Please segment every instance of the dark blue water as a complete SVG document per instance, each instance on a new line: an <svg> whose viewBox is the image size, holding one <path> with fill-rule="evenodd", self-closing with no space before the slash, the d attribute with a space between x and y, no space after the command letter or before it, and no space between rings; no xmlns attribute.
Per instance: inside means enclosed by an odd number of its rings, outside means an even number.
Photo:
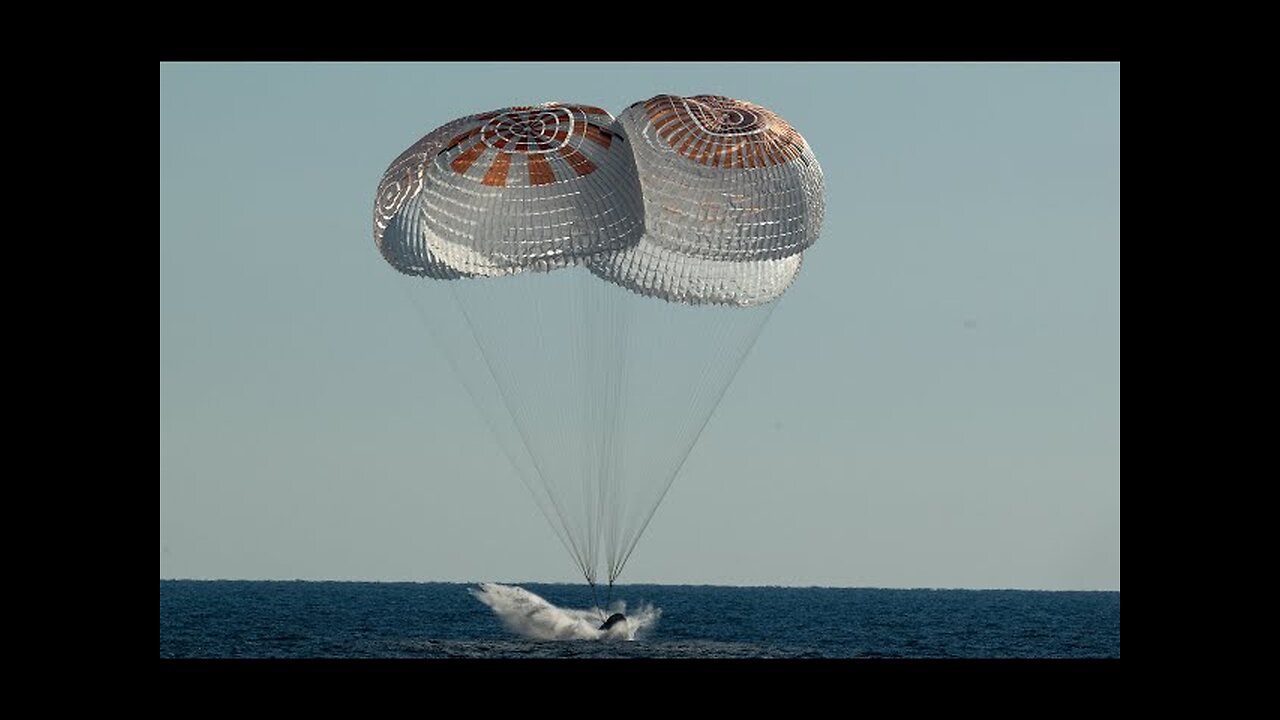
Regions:
<svg viewBox="0 0 1280 720"><path fill-rule="evenodd" d="M1116 658L1120 656L1120 592L1075 592L857 589L635 585L619 587L614 596L625 598L632 608L645 601L662 610L660 622L637 640L629 642L525 640L506 629L492 611L468 594L469 585L445 583L388 583L161 580L160 585L160 657L165 658L449 658L645 657L662 658ZM591 593L585 586L528 584L522 586L560 607L591 607Z"/></svg>

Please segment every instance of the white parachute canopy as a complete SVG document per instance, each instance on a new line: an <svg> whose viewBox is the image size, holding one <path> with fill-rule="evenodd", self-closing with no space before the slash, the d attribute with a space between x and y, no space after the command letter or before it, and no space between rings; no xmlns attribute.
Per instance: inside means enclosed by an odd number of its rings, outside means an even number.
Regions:
<svg viewBox="0 0 1280 720"><path fill-rule="evenodd" d="M386 261L407 277L404 283L430 331L539 507L589 583L615 581L773 309L799 272L803 251L817 239L823 215L822 172L804 139L776 115L756 105L717 96L663 96L633 105L617 120L599 107L559 103L507 108L458 119L428 134L394 161L381 180L375 212L375 242Z"/></svg>

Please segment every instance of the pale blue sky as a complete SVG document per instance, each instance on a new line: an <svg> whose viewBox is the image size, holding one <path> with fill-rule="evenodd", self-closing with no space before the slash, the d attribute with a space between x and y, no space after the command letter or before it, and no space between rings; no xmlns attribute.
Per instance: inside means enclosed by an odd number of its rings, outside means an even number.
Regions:
<svg viewBox="0 0 1280 720"><path fill-rule="evenodd" d="M615 112L658 93L729 95L778 111L807 138L825 172L828 209L824 230L629 562L621 582L985 588L1120 589L1120 73L1118 64L368 64L163 64L160 76L160 578L580 581L579 574L480 421L371 240L371 210L376 184L389 161L420 136L454 117L509 105L558 100L595 104ZM430 389L413 379L426 373L442 378Z"/></svg>

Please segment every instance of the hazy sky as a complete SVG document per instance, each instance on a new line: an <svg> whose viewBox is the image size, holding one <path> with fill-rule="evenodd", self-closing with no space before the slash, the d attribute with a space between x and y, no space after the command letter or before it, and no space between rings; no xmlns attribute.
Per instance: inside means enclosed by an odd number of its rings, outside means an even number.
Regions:
<svg viewBox="0 0 1280 720"><path fill-rule="evenodd" d="M615 112L658 93L730 95L765 105L791 122L812 146L824 170L828 207L823 231L628 563L621 582L921 587L1120 589L1120 71L1116 64L164 64L160 72L160 578L580 581L577 570L481 422L371 240L373 190L389 161L423 134L455 117L509 105L558 100L591 103Z"/></svg>

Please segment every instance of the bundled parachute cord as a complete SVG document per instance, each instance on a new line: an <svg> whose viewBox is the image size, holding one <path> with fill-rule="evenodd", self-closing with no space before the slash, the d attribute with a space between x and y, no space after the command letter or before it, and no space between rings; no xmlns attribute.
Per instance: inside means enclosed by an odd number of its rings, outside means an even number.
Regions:
<svg viewBox="0 0 1280 720"><path fill-rule="evenodd" d="M584 553L570 531L571 525L558 502L555 493L547 491L549 485L523 425L520 420L520 412L499 375L493 368L493 361L476 331L476 326L466 308L466 304L459 299L456 291L451 292L453 300L466 322L472 338L480 348L486 367L509 413L515 421L516 428L543 485L544 491L564 531L563 535L557 527L557 536L567 539L566 548L588 582L595 586L595 573L594 562L588 563L589 556ZM556 525L544 509L543 514L554 529ZM530 488L530 492L534 492L535 500L539 495ZM458 286L451 286L452 291ZM540 508L544 504L539 502Z"/></svg>
<svg viewBox="0 0 1280 720"><path fill-rule="evenodd" d="M615 539L619 508L625 497L621 483L623 479L620 454L625 445L622 436L625 413L628 403L624 401L625 379L630 357L626 351L631 332L631 319L624 306L609 295L614 291L604 283L586 282L583 286L584 311L595 314L595 319L587 321L587 327L600 327L611 336L603 345L607 356L587 363L588 371L597 375L598 382L592 384L603 390L599 394L601 415L599 443L593 469L595 482L589 483L597 488L595 511L596 538L602 536L606 563L616 555Z"/></svg>
<svg viewBox="0 0 1280 720"><path fill-rule="evenodd" d="M621 573L637 544L723 398L746 357L754 345L776 306L776 301L752 308L694 307L681 305L668 312L655 299L632 296L643 308L658 308L662 322L655 334L659 338L648 337L646 346L637 346L647 339L633 336L628 355L658 362L661 358L656 355L645 357L644 352L655 352L661 339L678 334L677 330L688 331L691 326L706 332L701 345L713 352L710 357L694 357L702 360L697 377L683 396L683 412L673 412L670 406L649 408L651 413L660 413L675 420L675 454L665 457L657 464L665 468L658 495L630 509L632 513L623 521L614 523L613 528L619 535L609 559L608 577L611 584ZM700 312L705 318L691 315Z"/></svg>
<svg viewBox="0 0 1280 720"><path fill-rule="evenodd" d="M590 556L580 547L571 530L572 526L558 501L555 493L548 490L550 485L536 457L523 423L519 421L522 413L493 366L492 353L487 352L465 303L460 300L456 291L457 285L450 284L451 296L461 315L466 321L472 339L480 350L486 369L511 417L522 442L532 462L535 471L544 491L542 496L526 481L526 486L533 495L544 515L557 534L584 576L594 586L595 578L594 563L589 563ZM553 521L540 498L544 496L548 499L559 522ZM510 460L511 453L503 448ZM482 283L487 280L477 280L471 282ZM524 475L518 472L523 482Z"/></svg>
<svg viewBox="0 0 1280 720"><path fill-rule="evenodd" d="M535 503L565 549L573 557L581 572L590 580L592 574L578 558L578 553L571 537L567 536L562 528L563 522L557 523L547 509L525 468L516 458L508 442L504 442L493 415L488 412L478 412L481 418L520 479L522 483L534 498ZM485 407L478 387L470 379L471 375L464 371L456 352L449 350L457 347L441 336L441 328L437 328L406 284L401 286L423 325L436 343L455 375L463 380L462 386L476 408ZM484 374L497 389L501 390L482 351L480 356L486 360L482 366ZM469 321L467 327L469 338L480 349ZM530 461L533 472L539 473L537 466ZM416 283L415 279L407 279L407 283ZM467 317L460 309L458 316ZM555 498L550 498L553 506ZM454 304L459 305L454 297Z"/></svg>
<svg viewBox="0 0 1280 720"><path fill-rule="evenodd" d="M542 493L534 492L535 499L545 498L561 528L569 539L568 549L589 583L594 582L598 555L597 530L591 511L575 512L565 504L573 499L566 484L578 480L584 509L596 507L595 484L583 469L592 465L583 455L597 449L581 432L603 413L592 407L600 401L590 382L569 384L554 378L532 377L528 374L539 369L575 376L588 367L610 367L613 363L590 360L584 349L602 341L590 328L571 332L568 346L548 341L541 330L543 325L579 326L585 304L581 302L575 285L586 282L593 286L602 284L580 269L571 268L553 273L529 273L496 283L483 279L456 284L454 298L488 364L496 386L536 469ZM519 291L514 300L501 296L500 288L507 290L518 283L530 286L527 292ZM553 363L552 368L536 368L538 360ZM574 397L586 405L572 406ZM592 317L586 316L585 325L592 326ZM510 336L521 330L516 340ZM503 350L519 346L519 351Z"/></svg>

